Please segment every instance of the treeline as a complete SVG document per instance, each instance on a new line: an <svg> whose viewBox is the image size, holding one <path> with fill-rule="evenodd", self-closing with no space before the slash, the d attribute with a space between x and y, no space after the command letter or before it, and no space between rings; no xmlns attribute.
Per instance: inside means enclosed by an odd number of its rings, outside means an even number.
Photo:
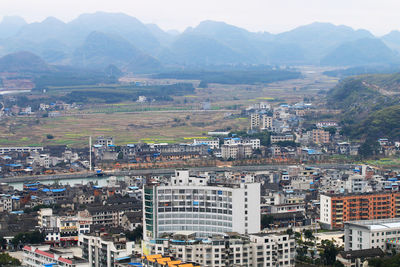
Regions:
<svg viewBox="0 0 400 267"><path fill-rule="evenodd" d="M50 86L65 86L88 85L94 85L103 83L108 84L114 83L118 82L118 80L120 73L114 70L115 75L107 69L103 72L99 71L84 70L68 68L58 68L58 70L45 72L34 75L35 90L41 90L49 87Z"/></svg>
<svg viewBox="0 0 400 267"><path fill-rule="evenodd" d="M352 76L368 74L386 74L391 73L400 72L400 65L374 65L370 66L362 66L352 67L344 69L339 69L328 71L323 72L323 74L329 76L342 78Z"/></svg>
<svg viewBox="0 0 400 267"><path fill-rule="evenodd" d="M107 103L116 103L129 100L136 101L139 96L145 96L150 99L153 99L157 101L173 101L172 96L176 96L194 93L194 86L190 83L178 83L178 84L155 86L150 86L134 87L122 89L116 88L89 89L85 90L85 89L74 90L60 99L68 103L88 103L92 101L99 101Z"/></svg>
<svg viewBox="0 0 400 267"><path fill-rule="evenodd" d="M160 79L169 79L192 80L200 80L204 84L210 83L231 84L249 84L268 83L286 80L300 78L302 73L296 71L286 70L232 70L230 71L185 71L169 72L153 75L153 78Z"/></svg>

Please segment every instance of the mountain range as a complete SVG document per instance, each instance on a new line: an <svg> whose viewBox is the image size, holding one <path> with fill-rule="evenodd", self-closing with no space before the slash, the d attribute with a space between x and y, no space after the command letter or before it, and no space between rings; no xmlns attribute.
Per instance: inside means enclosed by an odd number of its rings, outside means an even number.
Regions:
<svg viewBox="0 0 400 267"><path fill-rule="evenodd" d="M52 64L98 69L103 69L111 64L126 72L149 72L163 68L200 67L215 65L257 64L264 65L306 65L353 66L375 64L395 64L400 62L400 31L395 31L378 38L366 30L355 30L349 27L317 22L277 34L265 32L252 32L223 22L203 21L198 26L187 28L184 32L164 31L155 24L145 24L133 17L120 13L109 13L100 12L92 14L83 14L67 24L51 16L41 22L27 23L21 17L5 17L0 24L0 56L19 51L26 51L36 54L46 62Z"/></svg>

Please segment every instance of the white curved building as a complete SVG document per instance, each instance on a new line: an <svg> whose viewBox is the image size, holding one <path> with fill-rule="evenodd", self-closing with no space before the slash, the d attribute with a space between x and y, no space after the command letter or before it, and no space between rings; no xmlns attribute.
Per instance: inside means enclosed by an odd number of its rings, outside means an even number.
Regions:
<svg viewBox="0 0 400 267"><path fill-rule="evenodd" d="M171 178L171 182L167 185L148 185L144 187L144 199L143 203L144 223L144 239L151 239L160 237L165 233L174 233L184 231L195 232L197 236L202 237L229 232L236 232L241 234L256 233L260 231L260 183L239 183L227 184L211 183L209 177L190 176L188 170L177 170L174 177Z"/></svg>

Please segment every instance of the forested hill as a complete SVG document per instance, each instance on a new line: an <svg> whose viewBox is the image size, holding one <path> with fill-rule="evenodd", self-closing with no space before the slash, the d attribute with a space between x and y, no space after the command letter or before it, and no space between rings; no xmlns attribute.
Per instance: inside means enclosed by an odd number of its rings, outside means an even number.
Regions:
<svg viewBox="0 0 400 267"><path fill-rule="evenodd" d="M358 76L345 79L334 88L329 91L327 97L328 105L332 106L343 111L341 117L344 134L352 138L367 140L375 140L379 138L389 138L400 141L400 74L382 74Z"/></svg>

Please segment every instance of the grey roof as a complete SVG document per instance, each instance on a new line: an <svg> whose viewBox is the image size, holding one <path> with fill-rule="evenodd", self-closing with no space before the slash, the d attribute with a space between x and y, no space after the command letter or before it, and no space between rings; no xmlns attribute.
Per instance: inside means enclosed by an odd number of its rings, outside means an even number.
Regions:
<svg viewBox="0 0 400 267"><path fill-rule="evenodd" d="M347 251L343 251L339 253L342 258L347 259L367 258L382 257L385 255L383 251L379 248L373 248L369 249L359 250Z"/></svg>

